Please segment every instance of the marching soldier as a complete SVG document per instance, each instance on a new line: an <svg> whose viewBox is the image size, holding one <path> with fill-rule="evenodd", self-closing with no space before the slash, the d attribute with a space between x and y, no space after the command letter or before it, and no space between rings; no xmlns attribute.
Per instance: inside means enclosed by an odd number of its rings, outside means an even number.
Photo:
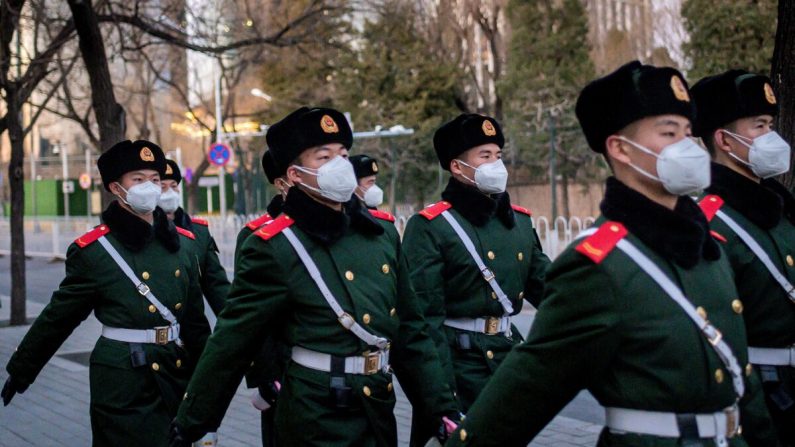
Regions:
<svg viewBox="0 0 795 447"><path fill-rule="evenodd" d="M252 399L253 406L261 412L261 435L263 447L271 447L276 445L275 432L276 428L274 423L275 407L280 388L285 366L290 356L289 348L278 342L274 335L270 335L265 338L259 353L255 358L250 369L246 374L246 383L248 388L257 388ZM262 166L267 180L279 190L279 194L273 197L267 207L267 213L247 223L239 232L235 252L235 269L237 269L240 253L240 248L248 237L259 228L271 222L273 218L281 214L287 189L285 174L285 169L277 165L270 151L266 150L262 158ZM279 333L278 329L273 333Z"/></svg>
<svg viewBox="0 0 795 447"><path fill-rule="evenodd" d="M350 157L349 159L354 169L358 185L355 191L355 195L363 202L368 209L376 209L383 201L383 191L376 183L376 177L379 169L377 161L373 158L364 154L359 154Z"/></svg>
<svg viewBox="0 0 795 447"><path fill-rule="evenodd" d="M782 444L795 447L795 295L792 284L795 280L795 197L773 177L788 172L790 165L790 145L771 129L779 107L768 77L739 70L731 70L722 74L702 79L691 89L699 112L694 133L702 139L712 155L712 183L700 203L714 230L725 238L724 247L733 270L739 294L732 304L734 311L744 316L749 346L749 359L762 380L767 405ZM746 436L755 435L746 429Z"/></svg>
<svg viewBox="0 0 795 447"><path fill-rule="evenodd" d="M694 110L683 76L675 69L646 66L634 61L584 87L577 101L576 114L591 149L604 155L615 176L608 178L600 216L593 228L561 254L547 272L545 293L527 340L513 349L478 398L452 438L449 445L526 445L581 389L588 389L606 409L606 427L600 435L599 446L746 446L739 434L740 421L744 431L765 420L744 411L740 420L737 400L745 395L745 401L760 395L760 385L748 362L743 320L730 304L737 296L729 263L710 234L707 220L689 195L709 185L709 155L689 137ZM775 445L774 438L757 445Z"/></svg>
<svg viewBox="0 0 795 447"><path fill-rule="evenodd" d="M440 424L443 419L455 416L456 407L427 332L427 326L414 300L405 261L391 214L363 209L352 196L357 183L346 153L352 142L352 133L344 116L334 109L302 107L268 129L268 144L277 163L285 167L290 187L280 216L245 240L229 299L192 380L172 431L172 445L179 446L218 426L240 380L261 345L261 340L272 332L278 320L285 329L277 336L292 349L292 359L287 368L276 408L277 441L282 445L326 445L393 446L397 443L391 366L404 386L412 391Z"/></svg>
<svg viewBox="0 0 795 447"><path fill-rule="evenodd" d="M509 351L522 337L511 323L511 316L520 312L524 298L536 306L543 293L544 276L549 260L542 250L527 209L511 204L506 188L508 173L501 159L504 138L500 126L493 118L477 114L463 114L439 128L434 136L434 147L441 166L452 174L441 201L426 208L409 220L404 237L404 246L419 307L425 310L437 350L446 367L449 383L456 393L461 411L465 413ZM412 425L412 445L422 445L436 428L426 422L428 418L421 408L415 408Z"/></svg>
<svg viewBox="0 0 795 447"><path fill-rule="evenodd" d="M209 231L209 222L203 219L192 218L180 207L180 186L182 178L180 168L174 160L166 160L166 169L161 181L162 193L157 204L178 227L191 231L195 236L196 253L200 271L200 283L203 294L215 315L219 314L223 308L230 284L225 270L221 264L218 255L219 250L214 239Z"/></svg>
<svg viewBox="0 0 795 447"><path fill-rule="evenodd" d="M98 166L106 190L117 197L102 214L102 224L77 239L68 249L65 277L49 303L35 321L6 366L10 376L1 392L6 406L15 394L25 390L68 336L92 311L104 327L92 353L89 372L91 397L90 408L94 446L164 446L168 444L169 424L175 415L191 373L190 365L201 351L209 332L203 309L196 259L188 243L195 239L193 234L170 223L164 212L156 207L161 192L160 179L166 168L164 153L157 145L144 140L128 141L118 143L100 156Z"/></svg>

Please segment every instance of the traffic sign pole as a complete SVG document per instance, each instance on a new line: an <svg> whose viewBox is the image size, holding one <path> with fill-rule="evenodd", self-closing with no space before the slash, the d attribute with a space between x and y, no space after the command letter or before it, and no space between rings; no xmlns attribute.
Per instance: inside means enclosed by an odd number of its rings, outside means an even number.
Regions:
<svg viewBox="0 0 795 447"><path fill-rule="evenodd" d="M221 98L221 80L220 59L218 63L215 90L216 141L223 142L223 124ZM218 166L220 214L224 223L226 219L226 205L225 182L224 178L225 170L224 166Z"/></svg>
<svg viewBox="0 0 795 447"><path fill-rule="evenodd" d="M85 149L85 171L89 178L89 184L88 188L85 188L86 192L86 213L87 217L91 218L91 189L90 180L91 174L90 176L91 170L91 153L89 149Z"/></svg>

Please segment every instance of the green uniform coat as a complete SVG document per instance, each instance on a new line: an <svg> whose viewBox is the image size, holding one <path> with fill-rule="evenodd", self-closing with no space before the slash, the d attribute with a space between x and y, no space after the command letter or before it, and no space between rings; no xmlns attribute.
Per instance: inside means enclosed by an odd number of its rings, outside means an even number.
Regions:
<svg viewBox="0 0 795 447"><path fill-rule="evenodd" d="M513 304L513 315L520 313L525 298L537 306L543 293L544 274L550 260L542 251L528 211L522 208L512 209L507 192L495 200L452 179L443 195L446 200L412 217L407 224L403 243L419 305L424 309L438 353L444 364L450 385L456 392L461 411L465 413L512 347L523 339L514 326L509 338L502 333L490 335L451 328L444 325L445 318L468 318L501 317L504 310L461 240L450 225L439 213L450 206L449 211L469 235L484 263L493 271L500 286ZM429 419L420 408L414 408L412 444L422 445L435 430L435 426L423 423ZM469 338L470 348L460 344L462 335Z"/></svg>
<svg viewBox="0 0 795 447"><path fill-rule="evenodd" d="M779 270L793 283L795 282L795 198L780 184L774 180L763 180L761 185L724 166L713 164L712 173L713 182L707 192L720 196L715 202L710 202L711 196L702 204L710 217L717 209L716 204L723 203L719 209L740 225L765 251ZM784 290L750 249L720 217L713 217L710 222L711 227L726 239L724 247L735 275L735 283L739 293L737 305L741 308L744 316L749 347L786 348L795 344L795 305ZM791 367L777 367L778 379L764 380L768 407L777 427L780 439L788 445L795 445L795 369ZM755 368L759 374L759 365Z"/></svg>
<svg viewBox="0 0 795 447"><path fill-rule="evenodd" d="M196 237L195 241L197 262L200 267L200 284L202 292L216 317L223 308L230 286L230 282L218 256L219 251L216 243L209 230L208 222L201 219L191 218L180 207L175 213L174 222L180 227L193 232Z"/></svg>
<svg viewBox="0 0 795 447"><path fill-rule="evenodd" d="M598 263L576 250L576 241L557 258L547 273L546 292L527 340L516 347L507 357L479 397L448 445L496 446L525 445L582 389L588 389L603 406L678 413L715 413L734 404L737 398L728 372L705 337L685 313L626 253L588 241L605 257ZM603 215L622 222L630 232L625 238L650 258L719 329L742 366L747 366L745 333L742 317L730 305L737 295L730 266L717 244L709 238L706 220L689 197L680 198L675 213L654 203L611 177L602 206ZM742 422L745 429L767 420L757 376L747 376ZM599 446L679 446L679 440L646 435L614 433L605 428L600 437ZM731 446L746 446L744 439L737 437L730 440ZM595 225L600 227L607 219L601 216ZM755 445L775 445L770 439ZM713 440L705 440L704 446L714 446Z"/></svg>
<svg viewBox="0 0 795 447"><path fill-rule="evenodd" d="M296 188L292 188L285 204L284 214L244 242L230 296L189 387L186 399L180 409L177 422L192 439L219 424L245 371L276 324L284 326L281 342L337 356L361 355L370 348L340 324L280 228L294 221L290 228L302 242L322 273L328 286L343 308L370 332L392 340L391 362L403 386L413 390L438 417L455 412L452 396L427 333L427 326L416 306L397 232L392 222L374 219L364 210L359 209L343 214L319 204ZM341 445L394 446L397 441L393 410L395 398L390 375L382 372L371 375L345 375L345 384L352 389L350 408L336 409L331 399L330 374L289 363L276 412L279 443L283 445Z"/></svg>
<svg viewBox="0 0 795 447"><path fill-rule="evenodd" d="M155 295L177 318L181 325L181 338L185 344L184 349L173 342L164 345L142 344L147 363L138 367L132 367L130 344L100 337L90 357L90 408L94 446L166 446L170 422L174 417L191 373L192 365L198 357L209 333L198 284L198 269L188 235L177 236L176 229L158 209L155 215L155 236L150 225L122 209L114 201L103 215L104 224L88 233L69 247L65 264L66 276L28 332L7 365L8 373L22 384L31 384L45 365L75 328L93 312L102 324L116 328L147 329L169 325L138 291L96 239L110 227L106 237Z"/></svg>

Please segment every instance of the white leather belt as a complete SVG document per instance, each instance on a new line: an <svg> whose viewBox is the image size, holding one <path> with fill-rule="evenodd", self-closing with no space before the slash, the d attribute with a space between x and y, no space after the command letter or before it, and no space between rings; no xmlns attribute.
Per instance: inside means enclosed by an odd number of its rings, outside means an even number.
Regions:
<svg viewBox="0 0 795 447"><path fill-rule="evenodd" d="M687 416L674 413L647 411L630 409L606 407L606 426L614 432L625 432L673 438L678 438L682 436L680 432L678 417ZM727 445L725 439L736 435L740 422L739 410L736 405L719 412L704 414L693 414L697 428L699 438L715 438L718 445Z"/></svg>
<svg viewBox="0 0 795 447"><path fill-rule="evenodd" d="M369 375L377 373L380 371L389 372L389 349L381 351L369 352L359 356L344 357L344 373L349 374ZM292 347L291 359L300 365L308 368L326 372L332 372L332 360L334 356L310 350L299 346Z"/></svg>
<svg viewBox="0 0 795 447"><path fill-rule="evenodd" d="M791 346L787 348L767 348L749 347L748 350L750 363L757 365L784 366L795 366L795 346Z"/></svg>
<svg viewBox="0 0 795 447"><path fill-rule="evenodd" d="M506 317L466 318L449 318L444 320L444 325L454 328L467 331L483 333L487 335L494 335L500 333L510 334L511 322L510 317Z"/></svg>
<svg viewBox="0 0 795 447"><path fill-rule="evenodd" d="M179 338L180 326L181 325L177 324L173 326L165 326L142 330L136 329L115 328L107 326L103 326L102 331L102 336L106 338L118 341L132 343L147 343L151 344L164 345Z"/></svg>

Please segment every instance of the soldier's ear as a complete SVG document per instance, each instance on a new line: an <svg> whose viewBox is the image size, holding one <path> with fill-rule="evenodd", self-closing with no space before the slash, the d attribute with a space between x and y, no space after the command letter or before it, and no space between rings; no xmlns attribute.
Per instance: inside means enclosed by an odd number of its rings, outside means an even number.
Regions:
<svg viewBox="0 0 795 447"><path fill-rule="evenodd" d="M124 193L123 189L118 181L117 181L110 183L109 186L110 191L113 195L123 197L123 193Z"/></svg>
<svg viewBox="0 0 795 447"><path fill-rule="evenodd" d="M449 166L451 174L458 175L462 175L462 170L460 162L456 159L454 159L450 161L450 166Z"/></svg>
<svg viewBox="0 0 795 447"><path fill-rule="evenodd" d="M630 164L631 160L628 154L628 144L617 135L611 135L606 139L605 146L605 154L612 166L616 160L617 161L623 164Z"/></svg>
<svg viewBox="0 0 795 447"><path fill-rule="evenodd" d="M293 185L303 182L300 176L300 172L295 165L291 165L286 172L287 183Z"/></svg>

